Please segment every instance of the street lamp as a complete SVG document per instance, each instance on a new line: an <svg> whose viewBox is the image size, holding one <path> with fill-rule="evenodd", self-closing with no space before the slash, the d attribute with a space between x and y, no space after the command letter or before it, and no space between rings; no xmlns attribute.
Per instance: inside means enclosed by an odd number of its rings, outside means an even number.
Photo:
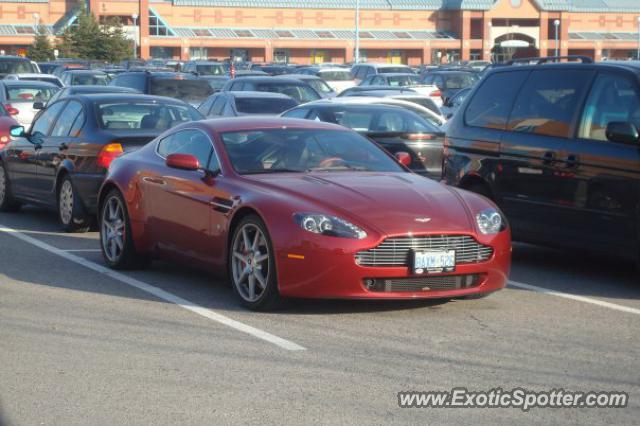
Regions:
<svg viewBox="0 0 640 426"><path fill-rule="evenodd" d="M556 57L559 56L558 49L559 51L558 40L558 31L560 23L561 22L557 19L553 22L555 29L555 55Z"/></svg>
<svg viewBox="0 0 640 426"><path fill-rule="evenodd" d="M355 8L356 6L355 15L355 56L354 61L356 64L359 63L360 58L359 37L359 25L360 9L360 5L359 0L356 0L356 3Z"/></svg>
<svg viewBox="0 0 640 426"><path fill-rule="evenodd" d="M133 54L133 58L136 59L137 58L137 54L138 34L138 29L137 24L138 14L133 13L132 16L134 28L134 43L133 47L134 49Z"/></svg>
<svg viewBox="0 0 640 426"><path fill-rule="evenodd" d="M34 21L36 30L36 32L39 26L39 21L40 17L39 14L34 12L32 16L33 16Z"/></svg>

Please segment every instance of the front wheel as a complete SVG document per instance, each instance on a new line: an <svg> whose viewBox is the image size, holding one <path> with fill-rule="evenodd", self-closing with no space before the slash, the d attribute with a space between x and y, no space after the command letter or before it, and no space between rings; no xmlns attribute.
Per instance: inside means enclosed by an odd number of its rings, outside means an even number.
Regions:
<svg viewBox="0 0 640 426"><path fill-rule="evenodd" d="M63 228L66 232L75 233L85 232L89 230L91 223L90 217L86 214L85 210L77 193L74 188L69 176L64 176L58 191L58 214L59 220Z"/></svg>
<svg viewBox="0 0 640 426"><path fill-rule="evenodd" d="M14 212L20 209L20 205L12 196L9 178L3 163L0 161L0 211L5 212Z"/></svg>
<svg viewBox="0 0 640 426"><path fill-rule="evenodd" d="M229 273L234 290L246 307L253 310L268 310L277 308L281 303L281 299L278 288L275 266L275 254L265 225L261 219L253 214L244 218L235 229L232 240L228 262Z"/></svg>
<svg viewBox="0 0 640 426"><path fill-rule="evenodd" d="M108 266L114 269L130 269L147 266L149 262L149 257L139 254L136 250L133 242L130 221L124 199L119 191L114 189L108 193L101 207L99 215L101 250L105 261Z"/></svg>

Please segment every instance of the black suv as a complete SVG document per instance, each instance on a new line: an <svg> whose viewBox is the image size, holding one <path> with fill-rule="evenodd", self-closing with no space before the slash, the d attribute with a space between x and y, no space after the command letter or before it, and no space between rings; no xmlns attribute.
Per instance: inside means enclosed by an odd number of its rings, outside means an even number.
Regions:
<svg viewBox="0 0 640 426"><path fill-rule="evenodd" d="M449 124L446 136L443 166L443 177L447 183L480 193L494 200L503 210L511 223L514 239L557 246L592 249L637 259L640 245L640 62L608 62L594 63L588 58L578 58L581 62L550 63L559 58L541 58L537 63L493 68L473 89Z"/></svg>

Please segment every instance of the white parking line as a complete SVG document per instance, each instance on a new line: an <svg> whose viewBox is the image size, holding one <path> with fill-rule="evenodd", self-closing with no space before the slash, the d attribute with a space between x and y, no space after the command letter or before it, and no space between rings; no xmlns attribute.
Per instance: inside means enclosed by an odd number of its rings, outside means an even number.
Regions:
<svg viewBox="0 0 640 426"><path fill-rule="evenodd" d="M0 224L0 231L13 236L23 241L99 273L107 276L122 283L136 288L153 295L158 298L175 304L183 308L209 319L273 344L281 348L292 351L306 350L306 348L295 343L225 316L210 309L201 306L154 286L80 257L31 237L15 229Z"/></svg>
<svg viewBox="0 0 640 426"><path fill-rule="evenodd" d="M582 302L591 304L615 310L633 314L640 315L640 309L633 308L608 302L588 297L561 292L537 286L514 281L508 281L509 286L521 288L546 294Z"/></svg>
<svg viewBox="0 0 640 426"><path fill-rule="evenodd" d="M65 249L61 251L68 252L101 252L101 250L99 249Z"/></svg>

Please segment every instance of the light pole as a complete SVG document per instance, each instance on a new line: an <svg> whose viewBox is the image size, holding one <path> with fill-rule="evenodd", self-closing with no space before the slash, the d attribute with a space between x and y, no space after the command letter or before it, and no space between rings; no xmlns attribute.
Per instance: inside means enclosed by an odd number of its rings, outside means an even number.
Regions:
<svg viewBox="0 0 640 426"><path fill-rule="evenodd" d="M135 59L137 58L137 54L138 34L138 29L137 24L138 14L133 13L132 16L134 27L134 31L133 58Z"/></svg>
<svg viewBox="0 0 640 426"><path fill-rule="evenodd" d="M356 0L356 3L355 8L356 6L355 15L355 56L354 61L356 64L359 63L360 58L359 37L359 27L360 9L360 5L359 0Z"/></svg>
<svg viewBox="0 0 640 426"><path fill-rule="evenodd" d="M558 42L559 42L558 37L558 31L560 23L561 22L557 19L553 22L555 29L555 55L556 57L559 56L559 52L558 54L559 49Z"/></svg>
<svg viewBox="0 0 640 426"><path fill-rule="evenodd" d="M34 20L36 32L38 31L39 24L39 20L40 18L39 14L34 12L33 15L32 14Z"/></svg>

